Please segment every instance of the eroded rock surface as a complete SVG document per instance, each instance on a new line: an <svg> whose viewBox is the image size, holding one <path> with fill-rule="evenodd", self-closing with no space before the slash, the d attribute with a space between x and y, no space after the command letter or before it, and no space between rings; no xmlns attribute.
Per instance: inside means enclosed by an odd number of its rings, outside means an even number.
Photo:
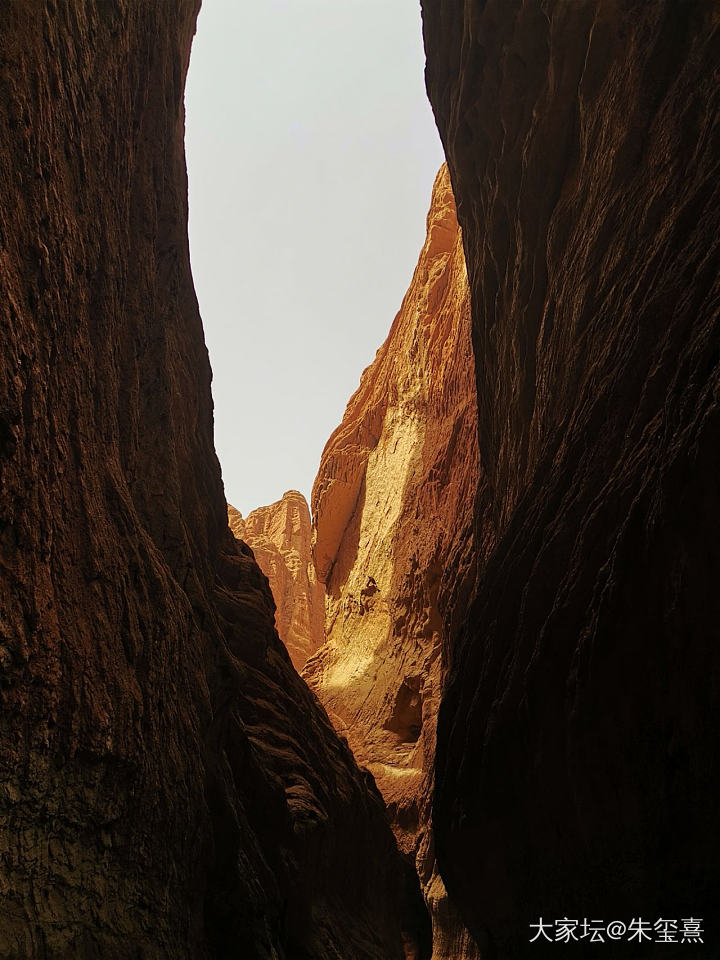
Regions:
<svg viewBox="0 0 720 960"><path fill-rule="evenodd" d="M324 587L317 579L311 551L312 529L310 513L305 497L297 491L292 490L285 493L282 499L268 506L256 508L245 519L233 506L228 509L229 523L234 535L243 540L252 548L256 560L268 579L276 607L275 621L280 638L285 643L296 670L301 671L307 659L325 640L325 600Z"/></svg>
<svg viewBox="0 0 720 960"><path fill-rule="evenodd" d="M423 0L428 89L446 150L463 234L471 290L482 468L475 518L479 567L476 595L455 645L438 728L435 829L442 875L472 929L498 957L555 956L559 945L529 943L529 924L540 917L716 917L719 840L714 806L718 796L718 671L720 479L719 100L720 26L717 3L604 0L595 3ZM644 955L626 941L612 945L614 955ZM666 945L644 945L648 955L662 954Z"/></svg>
<svg viewBox="0 0 720 960"><path fill-rule="evenodd" d="M110 0L97 4L27 1L0 8L0 515L0 952L3 959L162 960L403 957L402 936L422 943L422 918L402 908L403 873L380 796L334 733L324 713L296 673L272 626L272 604L266 581L248 550L231 537L213 440L209 365L189 269L183 129L183 85L198 4Z"/></svg>
<svg viewBox="0 0 720 960"><path fill-rule="evenodd" d="M476 407L470 333L469 295L462 246L446 167L437 176L427 223L427 236L412 283L389 334L348 405L343 421L326 445L313 492L313 513L316 525L314 551L318 575L327 588L326 644L306 664L303 675L326 707L338 729L345 733L357 759L371 770L391 812L393 827L403 850L416 864L434 923L434 957L464 960L476 952L447 899L435 866L429 823L436 719L444 668L443 639L473 580L469 549L473 494L477 483Z"/></svg>

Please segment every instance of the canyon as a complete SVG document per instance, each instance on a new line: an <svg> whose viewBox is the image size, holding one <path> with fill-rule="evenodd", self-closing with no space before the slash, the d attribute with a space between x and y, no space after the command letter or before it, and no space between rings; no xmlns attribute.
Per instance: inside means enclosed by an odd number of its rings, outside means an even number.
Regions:
<svg viewBox="0 0 720 960"><path fill-rule="evenodd" d="M371 772L385 801L399 846L417 871L433 926L433 960L473 960L477 949L449 901L436 868L430 824L436 722L446 664L445 641L457 610L463 608L474 577L471 544L473 495L477 484L476 402L470 335L470 302L462 244L447 167L443 166L434 183L425 239L412 282L386 340L365 372L340 424L325 446L313 491L313 529L310 543L310 515L303 497L292 491L275 504L253 511L244 524L235 508L229 507L231 529L252 547L256 560L268 578L278 609L276 623L296 666L327 711L337 731L346 738L357 761ZM297 631L289 628L292 616L302 621L302 637L308 636L308 570L321 592L312 607L321 614L311 630L313 641L302 643L302 663L298 657ZM298 571L303 571L303 585L297 590Z"/></svg>
<svg viewBox="0 0 720 960"><path fill-rule="evenodd" d="M436 179L419 263L397 317L323 452L310 508L297 490L245 517L226 503L213 438L211 372L189 264L183 90L199 2L64 4L6 4L0 18L0 366L0 956L5 960L340 960L511 960L555 956L564 946L529 939L538 917L715 917L719 900L717 831L720 523L720 20L716 3L422 0L427 89L448 161ZM614 957L668 957L665 944L605 943Z"/></svg>

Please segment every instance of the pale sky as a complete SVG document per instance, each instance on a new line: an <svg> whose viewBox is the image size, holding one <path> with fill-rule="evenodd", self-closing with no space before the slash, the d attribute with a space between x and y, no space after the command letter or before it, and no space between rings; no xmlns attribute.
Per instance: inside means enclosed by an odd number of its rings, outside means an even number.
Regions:
<svg viewBox="0 0 720 960"><path fill-rule="evenodd" d="M433 179L444 157L425 91L419 0L203 0L186 88L186 144L189 179L190 239L192 267L213 373L216 448L222 467L227 499L243 513L276 500L288 489L299 489L308 499L324 445L339 422L362 373L384 340L411 279L422 244Z"/></svg>

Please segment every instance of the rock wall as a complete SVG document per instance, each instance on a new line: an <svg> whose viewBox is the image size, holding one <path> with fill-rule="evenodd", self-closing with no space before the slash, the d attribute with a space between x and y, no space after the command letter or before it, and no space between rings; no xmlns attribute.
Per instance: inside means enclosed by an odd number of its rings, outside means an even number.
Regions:
<svg viewBox="0 0 720 960"><path fill-rule="evenodd" d="M453 648L452 664L439 718L434 819L438 861L449 890L490 957L556 956L558 944L529 944L529 923L544 918L704 917L708 926L717 914L719 836L714 808L718 794L718 672L720 473L719 105L720 19L717 3L607 0L589 3L531 0L423 0L427 86L447 154L463 235L471 290L481 464L475 521L479 567L476 594ZM667 946L624 942L612 944L613 955L660 955Z"/></svg>
<svg viewBox="0 0 720 960"><path fill-rule="evenodd" d="M295 672L272 626L272 604L267 585L249 550L231 537L213 440L210 370L189 268L183 130L183 86L198 3L109 0L98 4L29 0L0 7L0 431L0 954L4 959L167 960L403 957L403 936L424 957L423 907L399 858L380 796L335 735L325 714Z"/></svg>
<svg viewBox="0 0 720 960"><path fill-rule="evenodd" d="M244 520L237 509L230 506L228 510L229 522L233 534L251 547L256 560L268 580L276 606L275 622L280 638L287 648L295 668L300 672L306 661L325 640L325 604L324 587L317 579L311 551L312 529L310 513L306 500L300 492L292 490L285 493L282 499L268 506L255 509Z"/></svg>
<svg viewBox="0 0 720 960"><path fill-rule="evenodd" d="M346 734L357 759L371 770L388 806L401 849L415 862L434 922L434 959L474 957L475 950L452 909L436 871L429 825L436 718L445 664L444 639L458 605L463 609L472 579L470 544L472 498L477 482L476 409L470 336L469 298L462 246L446 167L437 176L427 223L427 235L412 282L389 335L347 406L345 416L325 448L313 490L314 552L318 575L327 588L326 644L307 662L303 675L326 707L337 728Z"/></svg>

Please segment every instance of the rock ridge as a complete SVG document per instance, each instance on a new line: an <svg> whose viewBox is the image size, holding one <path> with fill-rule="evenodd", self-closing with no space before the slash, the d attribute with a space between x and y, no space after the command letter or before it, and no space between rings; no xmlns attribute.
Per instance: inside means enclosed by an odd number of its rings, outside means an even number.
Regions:
<svg viewBox="0 0 720 960"><path fill-rule="evenodd" d="M261 569L268 579L276 607L275 621L279 636L287 648L295 668L300 672L306 661L324 641L325 603L324 588L317 578L311 552L312 527L309 508L304 496L296 490L290 490L278 501L268 506L257 508L245 518L233 507L228 508L229 521L233 534L250 546Z"/></svg>

